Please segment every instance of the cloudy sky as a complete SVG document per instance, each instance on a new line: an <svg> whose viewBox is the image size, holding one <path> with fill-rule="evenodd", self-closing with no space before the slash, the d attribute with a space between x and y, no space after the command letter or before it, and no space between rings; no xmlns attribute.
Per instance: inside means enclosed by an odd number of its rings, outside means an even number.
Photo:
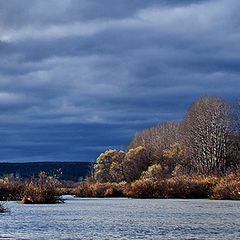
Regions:
<svg viewBox="0 0 240 240"><path fill-rule="evenodd" d="M230 101L240 96L240 0L91 0L0 0L0 161L94 161L99 153L109 148L117 148L124 149L136 131L152 125L174 119L181 120L192 102L204 95L220 96Z"/></svg>

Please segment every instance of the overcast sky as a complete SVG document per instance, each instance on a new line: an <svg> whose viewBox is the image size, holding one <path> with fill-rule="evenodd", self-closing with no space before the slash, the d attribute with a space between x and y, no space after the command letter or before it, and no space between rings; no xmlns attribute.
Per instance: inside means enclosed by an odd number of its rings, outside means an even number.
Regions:
<svg viewBox="0 0 240 240"><path fill-rule="evenodd" d="M193 101L204 95L220 96L230 101L240 96L240 0L234 0L120 0L0 0L0 161L94 161L100 152L110 148L125 148L136 131L170 120L181 120Z"/></svg>

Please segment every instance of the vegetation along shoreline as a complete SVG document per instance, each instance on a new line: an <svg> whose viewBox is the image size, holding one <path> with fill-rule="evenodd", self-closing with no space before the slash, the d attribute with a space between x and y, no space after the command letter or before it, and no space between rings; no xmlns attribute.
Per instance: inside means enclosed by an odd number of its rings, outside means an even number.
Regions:
<svg viewBox="0 0 240 240"><path fill-rule="evenodd" d="M69 194L79 197L119 197L142 198L200 198L221 199L240 200L240 103L230 105L220 98L216 97L203 97L192 105L182 122L171 121L142 131L136 134L129 145L127 151L112 149L100 154L89 176L80 182L63 182L42 172L39 177L26 181L14 179L2 179L0 183L0 201L19 200L23 203L62 203L62 194Z"/></svg>

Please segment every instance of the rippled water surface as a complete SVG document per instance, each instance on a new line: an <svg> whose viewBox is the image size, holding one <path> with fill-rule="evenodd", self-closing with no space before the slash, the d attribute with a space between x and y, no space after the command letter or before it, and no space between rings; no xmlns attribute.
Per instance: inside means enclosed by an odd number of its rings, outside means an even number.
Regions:
<svg viewBox="0 0 240 240"><path fill-rule="evenodd" d="M8 203L7 207L11 209L10 213L0 214L0 239L27 239L31 240L38 239L69 239L140 239L205 239L228 240L240 239L240 202L232 201L191 200L163 200L157 199L153 200L143 199L85 199L66 197L65 203L56 205L25 205L15 202Z"/></svg>

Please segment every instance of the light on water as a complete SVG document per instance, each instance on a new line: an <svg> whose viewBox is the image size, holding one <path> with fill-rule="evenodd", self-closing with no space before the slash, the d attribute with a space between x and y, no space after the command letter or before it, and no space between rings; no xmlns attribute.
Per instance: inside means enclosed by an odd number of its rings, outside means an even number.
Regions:
<svg viewBox="0 0 240 240"><path fill-rule="evenodd" d="M232 201L191 200L172 200L150 199L86 199L67 197L64 204L48 205L23 205L17 202L11 202L6 205L11 209L11 213L0 214L0 239L38 240L43 239L113 239L202 239L206 239L227 240L240 239L240 202Z"/></svg>

